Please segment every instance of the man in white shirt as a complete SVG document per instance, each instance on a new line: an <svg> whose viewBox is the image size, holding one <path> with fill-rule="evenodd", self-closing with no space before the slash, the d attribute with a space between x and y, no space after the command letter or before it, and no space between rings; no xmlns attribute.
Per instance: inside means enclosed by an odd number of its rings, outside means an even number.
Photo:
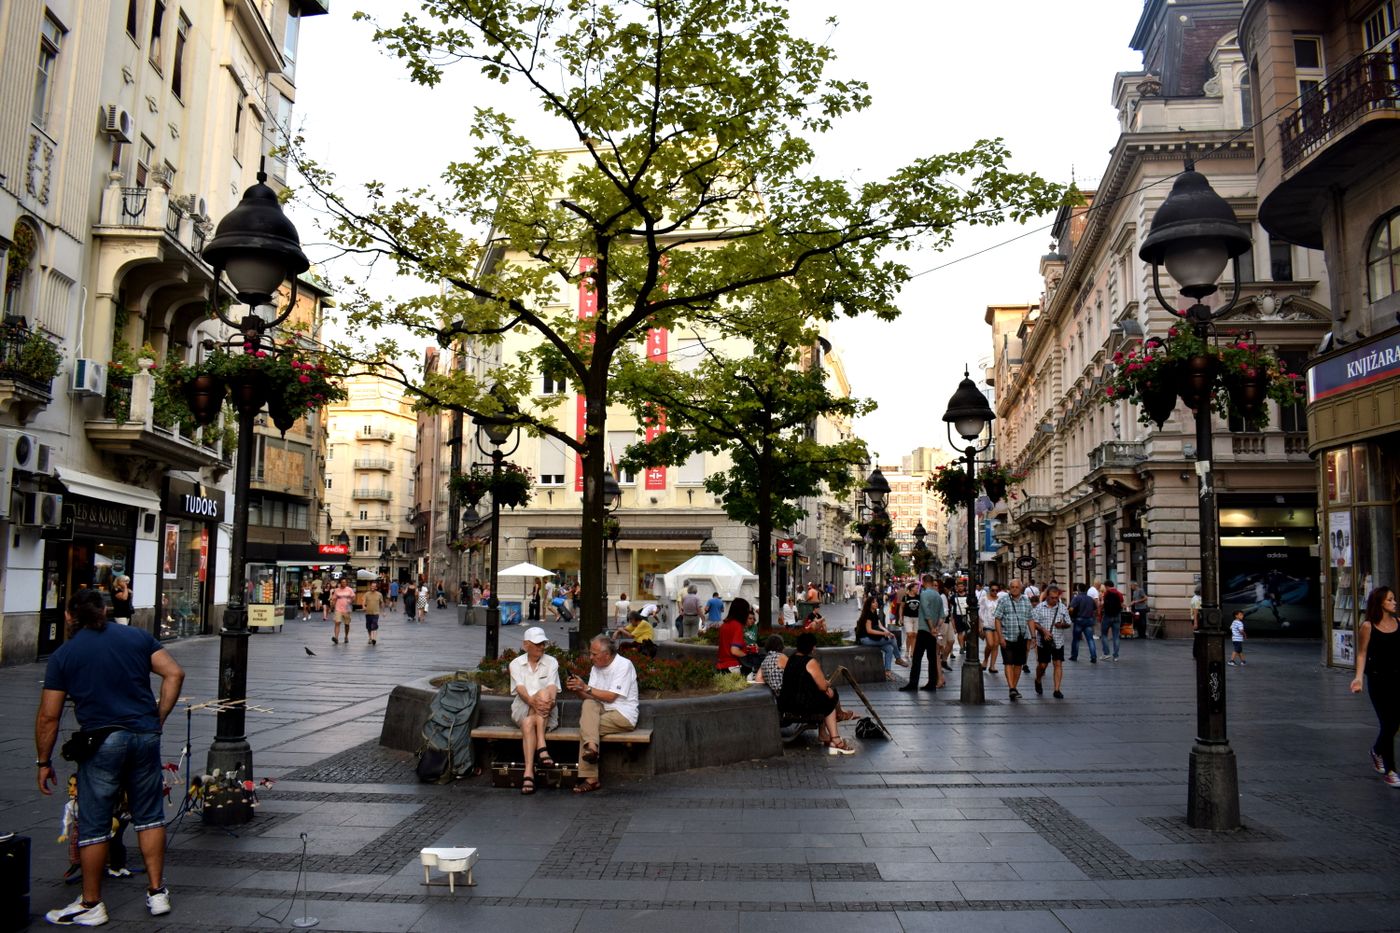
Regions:
<svg viewBox="0 0 1400 933"><path fill-rule="evenodd" d="M639 698L635 668L627 658L618 656L614 642L604 634L590 640L590 655L593 665L587 684L573 674L565 686L581 698L579 783L574 788L574 793L588 793L602 788L598 778L598 765L601 736L631 730L636 726L639 710Z"/></svg>

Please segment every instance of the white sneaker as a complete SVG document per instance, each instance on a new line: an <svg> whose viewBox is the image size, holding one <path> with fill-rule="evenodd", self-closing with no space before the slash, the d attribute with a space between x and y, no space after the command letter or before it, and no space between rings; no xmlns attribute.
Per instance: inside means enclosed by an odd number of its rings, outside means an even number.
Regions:
<svg viewBox="0 0 1400 933"><path fill-rule="evenodd" d="M171 912L171 902L168 887L163 887L154 894L148 893L146 897L146 905L150 914L156 916L167 914Z"/></svg>
<svg viewBox="0 0 1400 933"><path fill-rule="evenodd" d="M108 922L108 914L104 903L100 902L90 908L84 905L80 895L75 901L66 907L48 911L45 915L47 921L52 924L63 925L99 926Z"/></svg>
<svg viewBox="0 0 1400 933"><path fill-rule="evenodd" d="M1400 775L1393 771L1389 771L1383 776L1384 783L1391 787L1400 787ZM103 909L103 923L106 918L105 909ZM96 909L102 909L100 903Z"/></svg>

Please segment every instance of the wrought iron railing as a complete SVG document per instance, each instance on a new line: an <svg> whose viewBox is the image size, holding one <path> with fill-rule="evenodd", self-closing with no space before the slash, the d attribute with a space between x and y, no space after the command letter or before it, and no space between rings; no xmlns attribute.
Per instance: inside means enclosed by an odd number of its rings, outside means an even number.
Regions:
<svg viewBox="0 0 1400 933"><path fill-rule="evenodd" d="M149 189L140 187L122 187L121 192L122 197L121 212L121 223L125 226L144 226L145 218L149 196Z"/></svg>
<svg viewBox="0 0 1400 933"><path fill-rule="evenodd" d="M1394 110L1400 107L1400 56L1388 51L1359 55L1334 72L1316 88L1303 96L1298 110L1279 123L1283 169L1289 170L1319 149L1344 128L1366 113L1378 110Z"/></svg>
<svg viewBox="0 0 1400 933"><path fill-rule="evenodd" d="M1100 444L1089 452L1089 466L1091 471L1102 469L1108 467L1133 467L1146 459L1145 444L1141 442L1110 441Z"/></svg>

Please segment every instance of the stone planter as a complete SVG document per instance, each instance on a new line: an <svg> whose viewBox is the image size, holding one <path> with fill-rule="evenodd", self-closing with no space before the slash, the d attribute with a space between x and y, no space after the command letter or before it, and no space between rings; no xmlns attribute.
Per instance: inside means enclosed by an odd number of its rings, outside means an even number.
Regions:
<svg viewBox="0 0 1400 933"><path fill-rule="evenodd" d="M816 656L827 678L833 677L838 667L844 666L858 683L884 682L883 655L879 648L862 645L845 645L837 647L817 647ZM717 647L708 645L691 644L670 641L657 644L659 659L698 660L714 663L718 658ZM791 657L792 649L788 649L786 653Z"/></svg>
<svg viewBox="0 0 1400 933"><path fill-rule="evenodd" d="M783 755L778 713L771 692L760 684L739 692L703 697L641 700L637 728L653 730L651 745L623 746L603 744L601 768L603 781L624 777L640 777ZM422 746L421 734L435 690L429 677L396 686L389 696L379 744L398 750L415 752ZM478 705L477 725L514 725L509 714L511 697L483 695ZM581 703L568 694L561 704L560 728L577 728ZM557 760L574 760L576 746L560 739L559 750L551 749ZM518 741L513 748L514 761L522 755Z"/></svg>

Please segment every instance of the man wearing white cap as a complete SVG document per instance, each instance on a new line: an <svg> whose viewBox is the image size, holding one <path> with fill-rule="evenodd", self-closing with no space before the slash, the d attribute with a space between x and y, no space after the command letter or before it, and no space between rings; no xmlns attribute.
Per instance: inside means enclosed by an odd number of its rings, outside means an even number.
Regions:
<svg viewBox="0 0 1400 933"><path fill-rule="evenodd" d="M607 635L597 635L590 642L590 655L593 665L587 684L574 674L570 676L565 686L581 698L579 783L574 788L574 793L588 793L602 788L597 778L601 736L609 734L630 731L635 727L640 709L635 668L628 659L617 654L614 642Z"/></svg>
<svg viewBox="0 0 1400 933"><path fill-rule="evenodd" d="M509 668L513 698L510 714L521 730L524 753L524 776L521 789L523 796L535 793L535 766L550 768L556 766L546 748L546 733L559 725L559 710L556 702L559 690L559 667L556 659L544 652L548 639L542 627L532 627L523 632L523 653L510 661Z"/></svg>

